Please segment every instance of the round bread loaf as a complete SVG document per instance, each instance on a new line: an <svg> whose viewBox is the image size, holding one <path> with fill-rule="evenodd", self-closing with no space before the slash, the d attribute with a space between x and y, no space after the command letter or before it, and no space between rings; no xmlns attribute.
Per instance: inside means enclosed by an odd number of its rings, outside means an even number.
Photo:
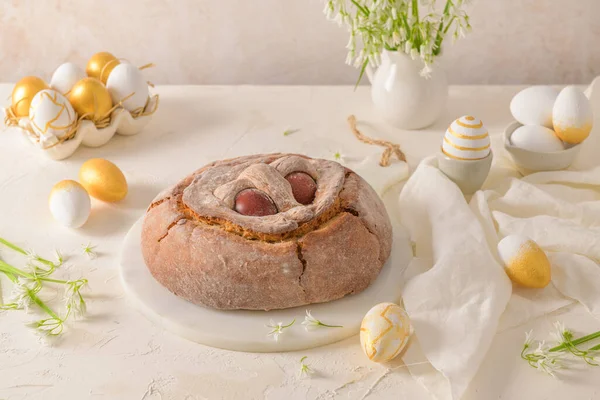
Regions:
<svg viewBox="0 0 600 400"><path fill-rule="evenodd" d="M357 174L335 162L292 154L270 154L249 156L214 162L200 169L157 196L150 206L145 217L142 234L142 251L147 266L154 277L171 292L193 303L218 309L272 310L335 300L347 295L361 292L376 278L390 253L392 242L392 227L384 205L372 188ZM309 175L299 177L294 173L303 173Z"/></svg>

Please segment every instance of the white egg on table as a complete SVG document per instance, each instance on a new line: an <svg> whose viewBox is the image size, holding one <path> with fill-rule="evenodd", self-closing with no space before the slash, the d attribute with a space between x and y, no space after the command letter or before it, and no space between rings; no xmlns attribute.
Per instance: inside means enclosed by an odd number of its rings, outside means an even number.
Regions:
<svg viewBox="0 0 600 400"><path fill-rule="evenodd" d="M552 119L553 113L553 107L559 93L558 89L548 86L532 86L521 91L514 96L510 104L510 111L514 118L523 125L540 125L549 128L553 128L553 123Z"/></svg>
<svg viewBox="0 0 600 400"><path fill-rule="evenodd" d="M29 116L31 127L36 134L43 138L53 137L60 139L72 133L77 121L77 115L68 99L56 90L50 89L46 89L37 93L33 98L30 105Z"/></svg>
<svg viewBox="0 0 600 400"><path fill-rule="evenodd" d="M551 153L561 151L565 149L565 145L555 133L554 131L543 126L535 125L525 125L516 129L509 138L512 145L519 148L537 152Z"/></svg>
<svg viewBox="0 0 600 400"><path fill-rule="evenodd" d="M553 126L557 136L567 143L572 144L578 144L585 140L589 135L592 129L593 123L593 114L591 105L588 99L581 90L573 86L566 86L559 94L554 104L553 111Z"/></svg>
<svg viewBox="0 0 600 400"><path fill-rule="evenodd" d="M380 303L370 309L366 314L361 324L360 333L360 340L362 349L371 361L380 362L386 362L391 360L397 356L405 347L412 333L412 327L408 316L404 309L398 305L391 303Z"/></svg>
<svg viewBox="0 0 600 400"><path fill-rule="evenodd" d="M75 84L82 79L86 77L85 71L75 64L68 62L61 65L57 68L52 76L50 84L51 87L56 90L63 94L68 93Z"/></svg>
<svg viewBox="0 0 600 400"><path fill-rule="evenodd" d="M463 116L452 123L447 130L444 137L442 145L442 152L446 155L451 158L462 160L478 160L486 158L490 152L490 140L489 135L481 120L477 119L472 116Z"/></svg>
<svg viewBox="0 0 600 400"><path fill-rule="evenodd" d="M75 228L83 226L88 219L91 212L91 203L90 196L82 185L75 181L71 180L63 180L53 187L49 197L49 205L50 211L55 220L66 227Z"/></svg>
<svg viewBox="0 0 600 400"><path fill-rule="evenodd" d="M551 280L551 265L545 253L537 243L529 238L524 236L515 234L504 237L498 244L498 253L505 267L505 271L511 280L516 283L523 286L533 288L542 288L548 285Z"/></svg>
<svg viewBox="0 0 600 400"><path fill-rule="evenodd" d="M123 107L129 111L133 111L145 106L149 96L149 91L147 82L142 73L136 66L128 63L123 63L116 66L109 75L106 85L114 104L122 102Z"/></svg>

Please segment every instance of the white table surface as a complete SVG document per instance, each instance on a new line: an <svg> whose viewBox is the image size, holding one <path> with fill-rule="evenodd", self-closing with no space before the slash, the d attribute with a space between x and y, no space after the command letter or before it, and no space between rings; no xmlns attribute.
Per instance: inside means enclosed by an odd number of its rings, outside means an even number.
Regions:
<svg viewBox="0 0 600 400"><path fill-rule="evenodd" d="M279 354L252 354L220 350L192 343L157 327L129 305L117 274L120 245L130 226L143 214L147 205L162 188L209 161L257 152L292 151L329 159L336 150L348 156L361 157L380 150L358 142L347 128L346 117L352 113L372 126L360 125L364 133L401 143L412 169L424 157L437 151L447 125L460 115L471 114L483 120L492 136L496 157L504 157L499 135L510 121L509 101L521 86L451 86L447 113L431 128L414 132L395 130L378 121L371 107L368 88L334 87L248 87L159 86L154 90L161 95L160 108L147 128L135 137L116 136L105 148L80 148L71 159L60 162L47 160L14 129L0 133L0 236L49 255L55 247L73 255L57 275L73 278L87 277L90 282L88 319L71 324L61 341L47 347L22 324L34 317L20 312L0 312L0 399L222 399L359 399L366 395L373 399L428 399L430 395L411 378L406 368L397 368L380 379L387 369L370 362L360 349L358 336L314 350ZM497 335L484 363L464 399L551 399L555 398L586 399L600 398L600 368L576 370L558 381L536 372L518 358L526 330L533 328L544 338L557 318L576 331L589 333L600 329L600 324L577 305ZM79 166L92 156L110 159L123 169L130 185L130 194L122 203L111 205L93 201L93 215L81 230L63 229L52 220L47 207L47 197L52 186L61 179L76 179ZM304 355L316 374L311 378L298 379L299 359ZM89 241L97 247L99 258L89 261L80 254L81 245ZM8 98L13 85L0 85L0 99ZM1 253L8 262L20 260L4 249ZM282 132L289 128L301 130L284 138Z"/></svg>

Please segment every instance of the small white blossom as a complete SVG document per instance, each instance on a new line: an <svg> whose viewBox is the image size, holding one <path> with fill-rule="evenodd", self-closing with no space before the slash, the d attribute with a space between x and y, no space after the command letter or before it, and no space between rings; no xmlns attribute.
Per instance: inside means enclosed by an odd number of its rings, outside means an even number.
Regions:
<svg viewBox="0 0 600 400"><path fill-rule="evenodd" d="M35 289L35 281L25 278L19 277L13 286L12 291L8 299L8 303L12 303L15 304L17 309L22 309L28 312L33 303L31 296L32 293Z"/></svg>
<svg viewBox="0 0 600 400"><path fill-rule="evenodd" d="M83 245L83 252L89 259L93 259L97 258L97 254L95 251L96 246L90 244L92 243L88 242L87 245Z"/></svg>
<svg viewBox="0 0 600 400"><path fill-rule="evenodd" d="M429 64L425 64L425 65L421 70L419 75L427 79L431 78L431 73L432 75L433 70Z"/></svg>
<svg viewBox="0 0 600 400"><path fill-rule="evenodd" d="M85 301L80 291L87 286L88 281L85 279L75 281L71 281L67 282L67 286L65 290L64 298L65 306L67 310L67 315L73 314L76 317L82 317L86 314L87 310L87 306Z"/></svg>
<svg viewBox="0 0 600 400"><path fill-rule="evenodd" d="M328 325L313 317L310 310L306 310L306 315L304 321L300 324L304 325L305 329L307 331L315 329L322 327L334 328L343 327L339 325Z"/></svg>
<svg viewBox="0 0 600 400"><path fill-rule="evenodd" d="M532 340L533 330L531 330L525 333L526 337L525 341L524 346L528 347L527 348L531 346L532 342Z"/></svg>
<svg viewBox="0 0 600 400"><path fill-rule="evenodd" d="M285 329L290 327L295 323L295 319L290 323L284 326L282 322L275 323L272 319L271 319L269 324L265 327L272 329L268 332L267 336L271 336L277 342L279 341L279 337L283 334Z"/></svg>
<svg viewBox="0 0 600 400"><path fill-rule="evenodd" d="M303 356L300 360L299 378L310 375L314 373L313 369L307 364L303 361L306 360L307 356Z"/></svg>
<svg viewBox="0 0 600 400"><path fill-rule="evenodd" d="M61 266L63 264L64 260L64 259L63 255L61 251L57 249L55 249L55 257L57 261L57 266Z"/></svg>

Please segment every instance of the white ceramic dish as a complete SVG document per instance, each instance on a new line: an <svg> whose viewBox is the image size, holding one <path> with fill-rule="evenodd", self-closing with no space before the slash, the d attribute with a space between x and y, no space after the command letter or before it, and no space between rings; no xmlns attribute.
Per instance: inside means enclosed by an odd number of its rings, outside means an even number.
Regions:
<svg viewBox="0 0 600 400"><path fill-rule="evenodd" d="M131 301L146 316L160 326L192 341L214 347L237 351L258 352L273 352L292 351L312 348L332 343L358 334L363 317L371 307L382 302L399 302L401 295L403 274L412 257L412 249L402 226L394 225L394 242L390 257L382 269L377 279L363 292L334 301L281 310L263 311L222 311L198 306L174 295L155 280L145 265L141 251L141 242L142 217L131 229L125 239L120 262L122 281ZM329 324L342 325L342 328L325 328L306 331L301 323L308 308L315 317ZM267 336L269 329L265 326L271 319L276 322L288 323L295 319L296 323L285 331L278 342Z"/></svg>
<svg viewBox="0 0 600 400"><path fill-rule="evenodd" d="M530 173L528 172L551 171L560 170L568 168L574 161L581 148L581 144L572 145L567 149L555 152L540 152L528 150L516 147L512 144L510 139L514 131L523 125L515 121L506 128L504 134L504 147L510 155L514 162L521 172Z"/></svg>
<svg viewBox="0 0 600 400"><path fill-rule="evenodd" d="M110 125L101 129L97 129L93 122L86 120L82 120L74 137L69 140L52 147L45 149L40 146L36 136L31 134L31 130L29 127L29 119L24 117L19 120L19 126L27 138L50 159L57 160L62 160L71 156L81 144L87 147L99 147L105 145L115 134L126 135L134 135L138 133L148 124L153 115L142 116L134 119L126 109L118 108L112 113ZM151 110L157 107L158 95L151 97L146 108Z"/></svg>

